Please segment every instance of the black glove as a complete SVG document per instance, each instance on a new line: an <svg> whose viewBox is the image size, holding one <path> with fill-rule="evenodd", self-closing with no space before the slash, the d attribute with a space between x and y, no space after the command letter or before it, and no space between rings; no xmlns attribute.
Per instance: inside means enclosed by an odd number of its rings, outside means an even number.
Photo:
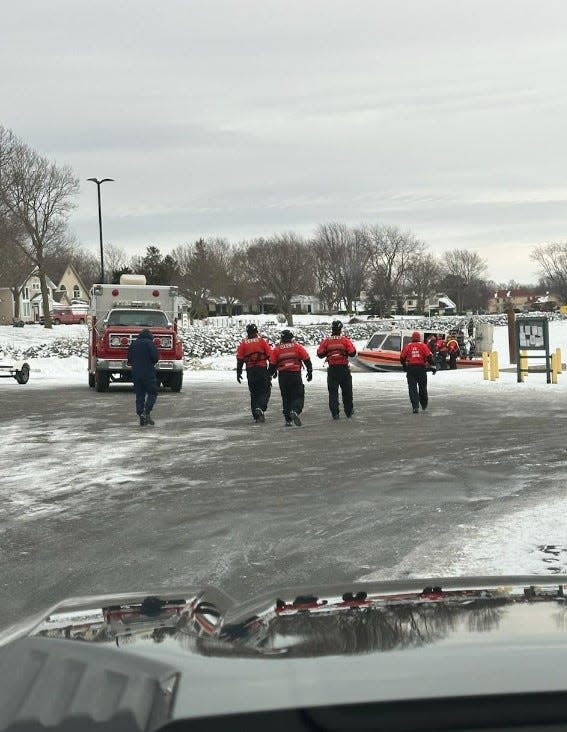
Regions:
<svg viewBox="0 0 567 732"><path fill-rule="evenodd" d="M242 381L242 373L238 372L237 373L237 379L238 383L241 383Z"/></svg>
<svg viewBox="0 0 567 732"><path fill-rule="evenodd" d="M273 379L276 379L278 374L277 375L277 371L274 371L271 375Z"/></svg>
<svg viewBox="0 0 567 732"><path fill-rule="evenodd" d="M404 364L402 364L403 371L406 372L407 372L407 366L404 362Z"/></svg>
<svg viewBox="0 0 567 732"><path fill-rule="evenodd" d="M436 367L432 367L431 370L432 375L435 375L437 373L437 369Z"/></svg>
<svg viewBox="0 0 567 732"><path fill-rule="evenodd" d="M312 378L312 371L308 371L306 375L306 380L309 382L311 382Z"/></svg>

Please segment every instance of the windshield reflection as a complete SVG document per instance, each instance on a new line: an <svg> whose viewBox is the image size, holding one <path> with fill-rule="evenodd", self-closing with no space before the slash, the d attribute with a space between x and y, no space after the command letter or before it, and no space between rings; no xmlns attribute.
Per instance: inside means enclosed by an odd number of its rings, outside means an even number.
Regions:
<svg viewBox="0 0 567 732"><path fill-rule="evenodd" d="M325 596L297 595L294 600L259 601L251 613L251 605L240 608L232 604L230 598L211 588L181 599L161 599L155 596L147 596L140 602L110 605L95 609L55 612L36 627L32 634L46 637L114 644L120 647L135 644L170 644L201 655L277 656L300 657L396 651L438 643L447 639L466 639L470 636L497 631L504 621L508 633L520 617L519 612L551 602L557 607L551 615L557 630L564 631L567 621L567 612L562 584L545 586L528 586L445 591L438 587L427 587L421 592L373 595L362 592Z"/></svg>

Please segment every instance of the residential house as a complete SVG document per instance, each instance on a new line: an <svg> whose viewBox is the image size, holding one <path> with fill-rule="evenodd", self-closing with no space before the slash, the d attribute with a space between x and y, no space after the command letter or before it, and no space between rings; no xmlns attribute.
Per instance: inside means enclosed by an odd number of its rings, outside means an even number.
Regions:
<svg viewBox="0 0 567 732"><path fill-rule="evenodd" d="M418 311L418 298L415 293L411 293L404 296L402 305L403 313L410 315L420 315L425 314L430 315L453 315L456 311L456 305L445 293L437 293L426 298L424 304L424 312ZM396 298L392 302L393 312L397 308L398 302Z"/></svg>
<svg viewBox="0 0 567 732"><path fill-rule="evenodd" d="M40 281L37 268L35 268L25 281L20 296L20 318L26 323L38 323L43 315L43 305ZM57 295L58 289L55 283L47 276L47 281L48 295L51 308L54 303L58 302Z"/></svg>
<svg viewBox="0 0 567 732"><path fill-rule="evenodd" d="M510 304L513 310L518 311L534 309L533 306L538 310L536 301L540 300L540 303L549 303L549 293L541 292L537 292L529 288L519 288L515 289L501 289L495 292L488 302L488 313L502 313L508 310ZM548 309L550 305L546 305L546 308L540 309Z"/></svg>
<svg viewBox="0 0 567 732"><path fill-rule="evenodd" d="M50 309L57 304L70 306L76 299L88 302L89 298L88 290L71 263L66 268L57 286L48 276L47 281L49 296ZM25 280L21 289L19 308L20 318L26 323L40 322L43 312L43 305L40 282L36 267ZM0 324L11 324L15 311L13 297L10 288L0 288Z"/></svg>
<svg viewBox="0 0 567 732"><path fill-rule="evenodd" d="M89 297L89 291L82 281L80 276L72 264L69 264L66 268L61 278L57 289L60 291L65 293L70 304L72 300L82 300L88 303Z"/></svg>
<svg viewBox="0 0 567 732"><path fill-rule="evenodd" d="M320 314L323 309L321 301L318 297L310 295L297 295L292 300L291 305L292 313L303 314Z"/></svg>
<svg viewBox="0 0 567 732"><path fill-rule="evenodd" d="M434 315L454 315L456 312L456 305L445 293L438 293L433 296L426 299L425 308L429 316Z"/></svg>

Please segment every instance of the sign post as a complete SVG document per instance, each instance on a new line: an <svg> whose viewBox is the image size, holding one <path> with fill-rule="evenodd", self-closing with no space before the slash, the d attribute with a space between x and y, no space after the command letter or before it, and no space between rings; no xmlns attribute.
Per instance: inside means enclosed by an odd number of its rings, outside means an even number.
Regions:
<svg viewBox="0 0 567 732"><path fill-rule="evenodd" d="M551 363L549 343L549 326L547 318L518 318L515 323L516 327L516 353L524 352L521 359L517 358L517 382L523 382L523 373L528 373L529 369L529 359L545 359L545 370L547 378L547 383L551 383ZM534 351L537 353L529 353Z"/></svg>

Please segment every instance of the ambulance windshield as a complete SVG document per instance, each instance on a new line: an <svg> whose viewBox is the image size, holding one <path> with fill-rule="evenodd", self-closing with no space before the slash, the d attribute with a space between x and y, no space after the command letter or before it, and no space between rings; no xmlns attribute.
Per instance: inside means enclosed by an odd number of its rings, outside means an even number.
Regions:
<svg viewBox="0 0 567 732"><path fill-rule="evenodd" d="M108 325L124 326L165 327L168 325L167 317L164 312L155 310L113 310L109 313L107 321Z"/></svg>

